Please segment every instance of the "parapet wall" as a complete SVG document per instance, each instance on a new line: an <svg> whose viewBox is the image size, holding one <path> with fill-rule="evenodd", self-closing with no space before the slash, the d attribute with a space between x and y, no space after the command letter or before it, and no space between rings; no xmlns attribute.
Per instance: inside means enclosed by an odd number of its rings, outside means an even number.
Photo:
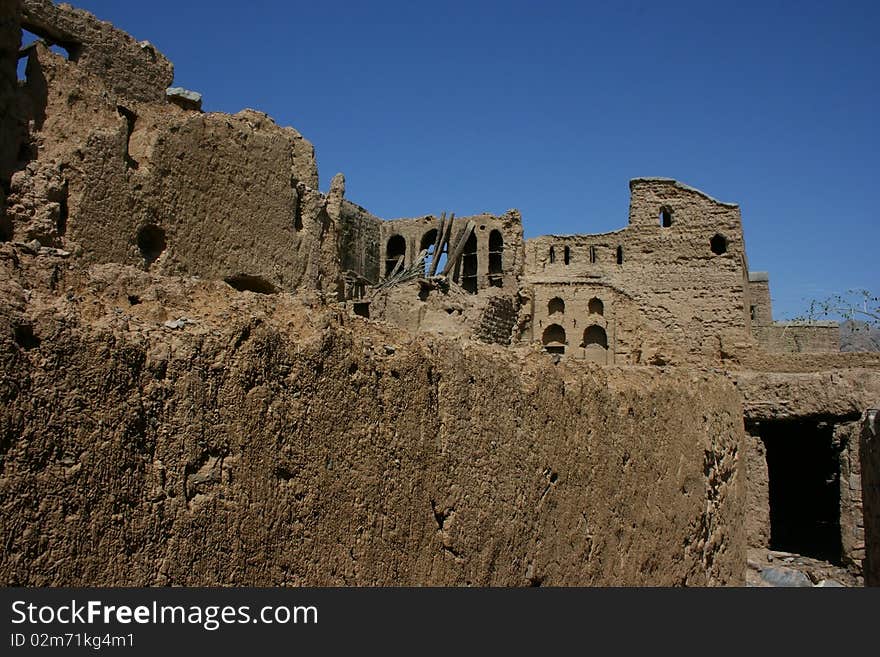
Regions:
<svg viewBox="0 0 880 657"><path fill-rule="evenodd" d="M768 352L779 353L819 353L840 351L840 330L838 322L826 322L807 324L788 322L777 322L770 325L757 326L753 325L752 330L760 346Z"/></svg>
<svg viewBox="0 0 880 657"><path fill-rule="evenodd" d="M69 297L52 292L49 273L60 256L22 254L17 263L1 257L0 375L3 476L0 482L0 581L5 586L82 585L696 585L741 584L745 565L739 452L742 435L741 407L734 387L715 374L675 370L595 368L554 362L537 354L522 360L503 348L419 336L303 304L290 295L240 295L218 282L163 277L112 264L61 273L60 287L79 291ZM184 326L164 326L168 318L187 317Z"/></svg>

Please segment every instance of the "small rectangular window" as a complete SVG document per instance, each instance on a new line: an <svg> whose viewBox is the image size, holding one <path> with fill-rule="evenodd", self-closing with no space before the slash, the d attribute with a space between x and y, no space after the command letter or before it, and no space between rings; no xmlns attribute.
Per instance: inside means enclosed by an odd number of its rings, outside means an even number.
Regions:
<svg viewBox="0 0 880 657"><path fill-rule="evenodd" d="M594 264L597 260L597 256L596 247L591 245L590 250L590 262Z"/></svg>

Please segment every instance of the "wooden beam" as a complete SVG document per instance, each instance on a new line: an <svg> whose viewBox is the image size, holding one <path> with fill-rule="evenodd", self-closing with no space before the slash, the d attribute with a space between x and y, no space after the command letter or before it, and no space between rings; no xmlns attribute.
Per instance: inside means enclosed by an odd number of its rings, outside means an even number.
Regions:
<svg viewBox="0 0 880 657"><path fill-rule="evenodd" d="M445 211L441 214L437 235L435 239L433 257L428 270L428 276L433 276L435 273L439 263L440 249L440 245L442 241L446 223L446 214Z"/></svg>
<svg viewBox="0 0 880 657"><path fill-rule="evenodd" d="M443 276L448 276L462 254L467 240L476 227L476 224L472 221L468 221L468 222L458 239L452 252L449 257L442 273Z"/></svg>

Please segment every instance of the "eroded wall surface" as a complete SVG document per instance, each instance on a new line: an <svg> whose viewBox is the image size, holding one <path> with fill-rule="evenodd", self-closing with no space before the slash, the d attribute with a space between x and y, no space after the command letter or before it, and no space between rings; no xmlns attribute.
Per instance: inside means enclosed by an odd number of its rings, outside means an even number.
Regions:
<svg viewBox="0 0 880 657"><path fill-rule="evenodd" d="M0 316L0 425L3 470L0 479L0 580L6 585L200 585L445 584L466 585L645 584L740 584L745 567L740 460L741 407L734 387L715 374L653 369L616 370L555 363L537 354L521 360L505 349L417 336L301 303L289 295L238 294L222 283L163 277L112 264L93 267L87 272L65 266L64 256L48 253L3 259L4 304ZM52 293L52 270L57 284L81 291L69 297Z"/></svg>
<svg viewBox="0 0 880 657"><path fill-rule="evenodd" d="M279 127L263 113L246 109L232 116L181 108L166 100L165 91L172 79L172 66L151 45L139 41L82 11L40 0L25 0L20 25L68 48L68 59L38 41L27 50L26 81L16 90L14 102L19 114L17 125L4 130L4 142L12 141L16 159L10 169L4 239L67 250L86 263L118 262L173 275L196 275L265 290L318 289L335 295L343 286L339 252L340 208L319 192L314 149L295 129Z"/></svg>

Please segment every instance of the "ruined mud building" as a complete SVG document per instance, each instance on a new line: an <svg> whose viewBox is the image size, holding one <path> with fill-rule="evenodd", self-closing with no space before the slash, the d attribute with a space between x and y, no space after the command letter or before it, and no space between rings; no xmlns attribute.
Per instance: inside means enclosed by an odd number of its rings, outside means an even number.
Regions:
<svg viewBox="0 0 880 657"><path fill-rule="evenodd" d="M837 353L837 324L773 323L767 273L749 271L739 208L668 178L634 178L627 226L611 233L524 238L520 213L383 220L347 199L341 174L321 194L313 146L302 135L251 109L232 115L201 112L198 94L173 87L173 66L159 51L80 10L46 0L0 3L0 245L4 369L0 530L11 539L0 563L4 583L680 583L738 583L745 569L745 550L772 547L822 558L872 582L880 581L880 533L875 412L880 399L880 357ZM449 474L398 474L425 498L427 509L384 509L377 517L359 496L332 512L348 524L324 537L304 519L330 512L317 491L347 458L315 438L306 448L285 446L311 433L320 394L349 395L333 388L344 378L363 386L363 368L375 368L374 391L384 410L339 434L336 420L322 430L340 443L366 432L353 451L409 435L402 449L428 448L424 460L447 459L450 440L492 470L468 485L526 488L491 508L476 507L463 481ZM315 553L290 556L284 573L249 561L246 546L237 546L228 569L199 556L199 540L225 540L219 517L248 526L254 520L235 509L240 482L268 489L263 513L286 519L278 526L315 538ZM82 419L96 399L82 399L63 368L87 367L75 344L87 336L121 361L103 374L125 419L117 430ZM429 384L412 423L394 414L400 374L393 365L377 363L372 340L406 335ZM333 376L300 391L305 375L280 388L308 348L307 331L323 331L307 372L343 367L334 345L341 333L364 353ZM276 438L268 438L258 459L242 439L263 429L240 427L255 389L268 396L262 415L284 407ZM540 410L538 417L474 416L474 396L460 400L469 409L441 410L454 398L482 385L484 402ZM97 554L79 554L54 570L45 564L96 527L114 539ZM293 355L259 351L240 364L235 354L262 330L295 345ZM112 498L91 511L66 509L79 487L112 487ZM643 517L626 496L657 483L669 498ZM89 450L134 439L119 474ZM125 550L138 575L114 580L97 565ZM515 539L489 524L509 503L524 523ZM297 302L303 312L323 317L318 328L276 319ZM212 413L213 420L169 416L169 403ZM164 381L162 411L146 413L154 379ZM567 473L537 463L548 449L571 464ZM238 417L226 423L216 388L227 389ZM368 468L363 491L370 504L383 505ZM286 554L280 536L262 555L269 561ZM540 495L526 513L517 505L528 498L532 478ZM51 400L68 399L66 420L54 417ZM586 544L564 556L541 545ZM478 541L488 533L502 536L488 554ZM580 489L602 503L584 514ZM226 344L224 331L245 317L249 320ZM306 484L314 457L327 468ZM547 494L567 491L567 502L546 502ZM40 38L22 49L22 29ZM383 358L397 359L398 347L385 344ZM605 482L597 472L619 456ZM423 440L439 436L439 454ZM543 434L558 421L561 435Z"/></svg>

